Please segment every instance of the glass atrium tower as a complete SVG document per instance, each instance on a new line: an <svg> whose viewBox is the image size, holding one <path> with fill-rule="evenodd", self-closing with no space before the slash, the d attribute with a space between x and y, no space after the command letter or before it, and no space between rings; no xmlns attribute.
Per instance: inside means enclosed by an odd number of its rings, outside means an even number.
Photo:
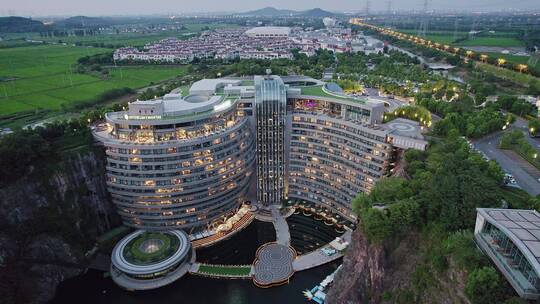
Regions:
<svg viewBox="0 0 540 304"><path fill-rule="evenodd" d="M280 204L285 197L285 178L286 174L285 169L285 138L286 108L287 98L285 85L281 77L268 75L255 77L255 107L257 149L257 200L265 205L276 204Z"/></svg>

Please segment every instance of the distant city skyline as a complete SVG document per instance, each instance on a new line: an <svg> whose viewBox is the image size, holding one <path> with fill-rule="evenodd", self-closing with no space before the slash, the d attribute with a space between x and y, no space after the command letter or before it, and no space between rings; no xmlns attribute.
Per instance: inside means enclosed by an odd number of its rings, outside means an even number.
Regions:
<svg viewBox="0 0 540 304"><path fill-rule="evenodd" d="M98 0L83 2L68 0L50 0L46 1L26 0L13 1L7 0L0 0L0 16L7 16L13 15L22 16L49 16L60 15L69 16L78 15L101 16L119 15L182 14L228 12L244 12L270 6L280 9L305 10L318 7L332 12L351 12L366 11L366 0L345 0L339 1L317 0L298 0L293 2L282 0L265 0L245 1L233 0L216 2L211 0L187 1L158 0L150 1L134 1L120 0L116 1ZM517 10L540 11L540 0L517 0L513 1L491 0L456 0L452 1L442 0L430 0L429 10L444 11L486 11ZM410 11L423 9L424 0L404 0L378 1L370 0L369 11L387 11L389 2L392 10Z"/></svg>

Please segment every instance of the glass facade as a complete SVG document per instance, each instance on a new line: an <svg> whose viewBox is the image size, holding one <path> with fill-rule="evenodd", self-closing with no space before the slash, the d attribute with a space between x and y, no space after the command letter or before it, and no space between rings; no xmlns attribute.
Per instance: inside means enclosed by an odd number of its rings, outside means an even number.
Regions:
<svg viewBox="0 0 540 304"><path fill-rule="evenodd" d="M257 193L258 201L265 205L274 204L280 204L285 197L285 180L286 176L285 169L285 139L286 107L287 101L286 88L281 78L273 76L259 77L255 77L255 112L257 135Z"/></svg>
<svg viewBox="0 0 540 304"><path fill-rule="evenodd" d="M498 228L489 222L486 222L483 227L481 233L482 237L489 247L493 250L493 254L502 264L506 266L506 271L524 291L537 294L540 289L540 280L537 274L525 256L509 237Z"/></svg>
<svg viewBox="0 0 540 304"><path fill-rule="evenodd" d="M387 143L384 134L363 126L352 119L343 118L335 105L327 103L325 108L312 107L311 112L305 107L305 103L297 103L291 114L292 122L289 164L289 198L305 200L328 207L353 220L357 217L352 211L351 203L358 193L370 191L376 182L387 173L388 160L392 150L391 146ZM322 115L321 110L327 112Z"/></svg>

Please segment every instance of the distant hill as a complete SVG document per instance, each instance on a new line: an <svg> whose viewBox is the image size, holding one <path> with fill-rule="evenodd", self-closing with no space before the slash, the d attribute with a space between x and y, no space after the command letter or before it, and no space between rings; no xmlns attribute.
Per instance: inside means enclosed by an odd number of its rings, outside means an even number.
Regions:
<svg viewBox="0 0 540 304"><path fill-rule="evenodd" d="M335 15L334 13L320 9L321 8L315 8L306 11L300 12L299 11L298 16L309 17L322 17L320 18L326 17L330 17Z"/></svg>
<svg viewBox="0 0 540 304"><path fill-rule="evenodd" d="M243 13L240 15L253 16L287 16L292 14L296 14L297 12L292 10L278 9L277 9L273 7L266 7L261 9L260 9Z"/></svg>
<svg viewBox="0 0 540 304"><path fill-rule="evenodd" d="M263 16L267 17L288 16L313 17L320 18L328 17L336 15L334 13L317 8L304 11L298 11L282 9L277 9L273 7L266 7L261 9L260 9L243 13L240 15L251 16Z"/></svg>
<svg viewBox="0 0 540 304"><path fill-rule="evenodd" d="M110 20L103 18L94 17L80 16L75 16L59 21L55 22L55 26L60 27L74 28L91 27L106 26L112 24Z"/></svg>
<svg viewBox="0 0 540 304"><path fill-rule="evenodd" d="M36 32L45 31L47 28L42 22L34 20L28 18L11 16L12 17L0 17L0 32L5 33L28 32Z"/></svg>

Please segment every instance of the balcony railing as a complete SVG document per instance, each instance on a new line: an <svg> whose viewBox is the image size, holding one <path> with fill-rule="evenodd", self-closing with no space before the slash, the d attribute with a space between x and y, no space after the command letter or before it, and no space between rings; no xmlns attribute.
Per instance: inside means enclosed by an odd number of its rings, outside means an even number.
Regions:
<svg viewBox="0 0 540 304"><path fill-rule="evenodd" d="M486 248L490 251L492 256L496 258L503 267L506 272L512 279L525 293L534 294L538 295L538 291L523 275L519 270L515 269L508 264L508 259L500 254L494 247L491 243L495 241L491 236L485 233L479 233L479 235L485 244L484 248Z"/></svg>

